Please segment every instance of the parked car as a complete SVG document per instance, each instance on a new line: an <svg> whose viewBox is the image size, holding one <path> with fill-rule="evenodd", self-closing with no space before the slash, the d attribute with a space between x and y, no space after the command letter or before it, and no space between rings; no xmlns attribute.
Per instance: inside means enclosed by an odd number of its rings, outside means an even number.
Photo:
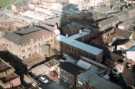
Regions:
<svg viewBox="0 0 135 89"><path fill-rule="evenodd" d="M38 81L41 83L46 84L48 84L52 81L45 75L41 75L38 77Z"/></svg>

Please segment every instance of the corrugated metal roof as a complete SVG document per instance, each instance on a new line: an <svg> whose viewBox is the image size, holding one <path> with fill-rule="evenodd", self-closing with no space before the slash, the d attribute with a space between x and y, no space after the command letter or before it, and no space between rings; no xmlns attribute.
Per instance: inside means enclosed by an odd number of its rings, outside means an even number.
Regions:
<svg viewBox="0 0 135 89"><path fill-rule="evenodd" d="M76 48L77 48L84 51L93 55L99 55L104 51L102 49L95 47L94 46L83 43L76 40L71 39L64 36L60 35L57 40L64 43Z"/></svg>

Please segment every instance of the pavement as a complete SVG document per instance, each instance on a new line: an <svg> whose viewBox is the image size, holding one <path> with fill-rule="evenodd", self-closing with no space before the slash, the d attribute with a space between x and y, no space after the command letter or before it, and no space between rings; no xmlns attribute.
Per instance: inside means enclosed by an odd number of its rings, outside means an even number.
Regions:
<svg viewBox="0 0 135 89"><path fill-rule="evenodd" d="M42 74L47 75L49 74L49 68L44 64L42 64L32 69L31 70L32 73L37 76Z"/></svg>

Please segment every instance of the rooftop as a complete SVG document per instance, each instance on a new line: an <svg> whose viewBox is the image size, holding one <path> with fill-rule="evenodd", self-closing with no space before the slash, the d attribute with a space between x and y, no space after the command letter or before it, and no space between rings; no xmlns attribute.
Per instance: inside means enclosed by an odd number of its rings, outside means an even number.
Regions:
<svg viewBox="0 0 135 89"><path fill-rule="evenodd" d="M126 51L135 51L135 46L133 46Z"/></svg>
<svg viewBox="0 0 135 89"><path fill-rule="evenodd" d="M0 72L3 72L8 70L11 69L11 66L0 58Z"/></svg>
<svg viewBox="0 0 135 89"><path fill-rule="evenodd" d="M19 76L17 74L13 73L12 74L3 78L0 79L4 82L4 83L9 82L9 81L17 78Z"/></svg>
<svg viewBox="0 0 135 89"><path fill-rule="evenodd" d="M6 18L8 19L1 20L0 23L0 31L4 31L4 32L8 31L12 32L24 27L28 26L29 24L29 23L23 20L11 18Z"/></svg>
<svg viewBox="0 0 135 89"><path fill-rule="evenodd" d="M116 17L111 17L107 18L104 20L98 22L99 30L102 31L103 31L109 28L114 26L119 23L119 19Z"/></svg>
<svg viewBox="0 0 135 89"><path fill-rule="evenodd" d="M12 67L5 65L7 64L1 63L0 66L0 72L6 71Z"/></svg>
<svg viewBox="0 0 135 89"><path fill-rule="evenodd" d="M22 30L22 33L20 30L20 34L21 33L25 35L22 35L14 33L7 33L4 37L8 40L18 45L25 45L31 42L32 40L33 42L41 39L42 39L43 35L45 39L46 38L47 39L53 36L54 34L52 32L45 30L41 30L39 31L35 31L37 32L32 31L34 32L26 31L26 34L24 31L24 34Z"/></svg>
<svg viewBox="0 0 135 89"><path fill-rule="evenodd" d="M60 65L61 68L70 73L74 75L77 75L85 71L85 70L78 66L69 62L61 62Z"/></svg>
<svg viewBox="0 0 135 89"><path fill-rule="evenodd" d="M25 27L20 29L14 32L17 34L23 35L28 34L33 32L37 32L41 30L44 30L35 26L28 26L30 27Z"/></svg>
<svg viewBox="0 0 135 89"><path fill-rule="evenodd" d="M93 55L98 55L102 54L103 50L99 48L95 47L94 46L83 43L76 40L71 39L67 37L60 35L57 39L61 42L62 42L69 45L84 51Z"/></svg>

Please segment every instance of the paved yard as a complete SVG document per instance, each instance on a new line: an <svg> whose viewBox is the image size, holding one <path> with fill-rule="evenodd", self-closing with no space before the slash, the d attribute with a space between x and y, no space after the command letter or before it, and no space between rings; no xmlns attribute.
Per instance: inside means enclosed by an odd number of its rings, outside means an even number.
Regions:
<svg viewBox="0 0 135 89"><path fill-rule="evenodd" d="M31 70L32 73L37 76L42 74L47 75L49 72L49 70L47 66L43 64L40 65L36 67Z"/></svg>

